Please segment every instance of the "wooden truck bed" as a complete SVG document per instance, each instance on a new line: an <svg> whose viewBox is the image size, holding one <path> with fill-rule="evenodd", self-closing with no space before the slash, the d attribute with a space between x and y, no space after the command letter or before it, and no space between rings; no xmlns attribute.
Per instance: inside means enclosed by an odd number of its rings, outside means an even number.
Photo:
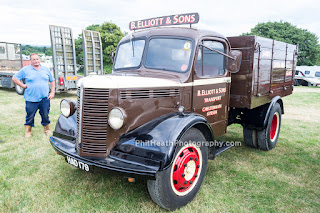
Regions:
<svg viewBox="0 0 320 213"><path fill-rule="evenodd" d="M297 46L257 36L239 36L237 37L228 37L231 45L232 49L242 51L242 63L239 72L231 75L232 81L231 86L230 107L239 108L245 108L252 109L270 102L274 96L286 96L292 94L294 81L294 76L297 58Z"/></svg>

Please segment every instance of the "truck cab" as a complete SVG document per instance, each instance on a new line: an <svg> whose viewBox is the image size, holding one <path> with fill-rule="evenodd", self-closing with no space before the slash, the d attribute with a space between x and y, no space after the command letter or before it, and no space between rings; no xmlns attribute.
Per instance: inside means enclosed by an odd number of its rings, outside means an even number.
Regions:
<svg viewBox="0 0 320 213"><path fill-rule="evenodd" d="M77 101L61 100L61 114L50 142L57 153L63 156L69 164L88 172L106 171L119 173L127 177L148 179L148 190L152 200L165 209L172 210L182 207L195 197L204 179L208 161L232 146L215 144L215 138L225 133L228 125L238 123L244 125L245 143L251 147L267 150L274 148L280 132L281 114L284 112L280 96L289 95L292 91L292 74L295 65L294 55L284 70L275 67L275 76L285 80L282 84L270 84L273 80L272 68L265 76L269 76L258 89L260 96L249 92L254 89L254 73L259 71L254 69L256 51L251 48L237 46L237 50L232 50L229 39L215 32L191 28L159 27L136 31L125 37L119 42L114 59L113 72L109 75L93 75L80 79L78 83ZM197 14L184 14L139 21L129 26L150 26L154 23L165 24L170 20L183 23L198 20ZM242 89L231 98L231 74L236 75L240 68L239 77L235 78L238 85L252 81L250 91ZM245 77L241 71L242 51L246 53L245 57L253 57L248 62L248 69L242 70L242 72L251 72L250 79ZM243 42L250 45L256 43L256 37L249 37L250 42ZM237 97L247 98L246 102L237 103ZM230 99L240 107L230 107ZM241 96L242 91L247 92ZM271 65L275 62L270 60Z"/></svg>
<svg viewBox="0 0 320 213"><path fill-rule="evenodd" d="M150 110L144 111L139 119L135 118L135 125L139 126L144 123L148 119L152 120L160 115L153 112L164 110L164 113L175 112L181 107L187 112L194 112L207 118L212 127L216 126L220 128L213 128L216 136L218 136L226 132L227 121L228 117L228 104L231 79L230 74L227 70L228 57L214 51L217 50L225 54L229 53L231 49L228 40L220 34L213 32L200 30L189 28L160 28L141 31L127 36L120 41L117 51L113 68L113 74L115 79L119 76L126 78L129 75L129 82L124 83L128 86L134 84L130 92L127 88L119 93L123 95L121 98L126 98L130 99L119 105L128 108L133 108L129 105L133 102L132 96L141 103L145 102L149 105L150 97L154 99L158 97L164 100L158 99L155 104ZM141 94L144 98L138 98ZM143 103L138 107L143 107ZM139 122L140 119L144 121Z"/></svg>
<svg viewBox="0 0 320 213"><path fill-rule="evenodd" d="M24 89L17 85L12 82L12 78L14 74L15 74L23 67L22 58L21 44L4 42L0 42L0 87L9 88L15 88L18 94L23 94Z"/></svg>

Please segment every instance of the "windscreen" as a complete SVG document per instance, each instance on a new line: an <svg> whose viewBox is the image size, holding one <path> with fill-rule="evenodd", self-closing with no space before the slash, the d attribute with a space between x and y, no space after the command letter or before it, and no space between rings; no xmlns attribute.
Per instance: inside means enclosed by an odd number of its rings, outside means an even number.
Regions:
<svg viewBox="0 0 320 213"><path fill-rule="evenodd" d="M121 44L119 46L114 68L117 69L134 68L139 66L141 62L142 57L145 44L145 40L134 40Z"/></svg>
<svg viewBox="0 0 320 213"><path fill-rule="evenodd" d="M193 44L191 40L178 38L154 38L150 40L148 47L146 59L145 63L145 67L150 68L164 70L180 72L184 72L188 70L190 66L191 53L193 48Z"/></svg>

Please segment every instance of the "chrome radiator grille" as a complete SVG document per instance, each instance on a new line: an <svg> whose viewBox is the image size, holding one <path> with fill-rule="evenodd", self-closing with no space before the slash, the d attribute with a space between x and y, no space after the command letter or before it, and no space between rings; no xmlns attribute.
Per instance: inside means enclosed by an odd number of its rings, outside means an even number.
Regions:
<svg viewBox="0 0 320 213"><path fill-rule="evenodd" d="M78 151L81 155L86 156L91 156L102 157L106 155L107 126L108 116L108 109L109 89L95 89L83 88L82 94L78 95L78 106L79 105L77 114L78 130L77 140L78 142ZM82 100L79 100L81 98L82 96Z"/></svg>

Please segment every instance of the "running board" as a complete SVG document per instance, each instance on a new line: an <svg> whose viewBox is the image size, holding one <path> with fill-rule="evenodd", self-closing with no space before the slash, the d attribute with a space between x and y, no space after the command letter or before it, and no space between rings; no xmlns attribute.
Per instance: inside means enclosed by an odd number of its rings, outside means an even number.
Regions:
<svg viewBox="0 0 320 213"><path fill-rule="evenodd" d="M214 156L216 156L229 149L233 147L234 146L226 146L225 143L220 147L215 147L215 152Z"/></svg>

